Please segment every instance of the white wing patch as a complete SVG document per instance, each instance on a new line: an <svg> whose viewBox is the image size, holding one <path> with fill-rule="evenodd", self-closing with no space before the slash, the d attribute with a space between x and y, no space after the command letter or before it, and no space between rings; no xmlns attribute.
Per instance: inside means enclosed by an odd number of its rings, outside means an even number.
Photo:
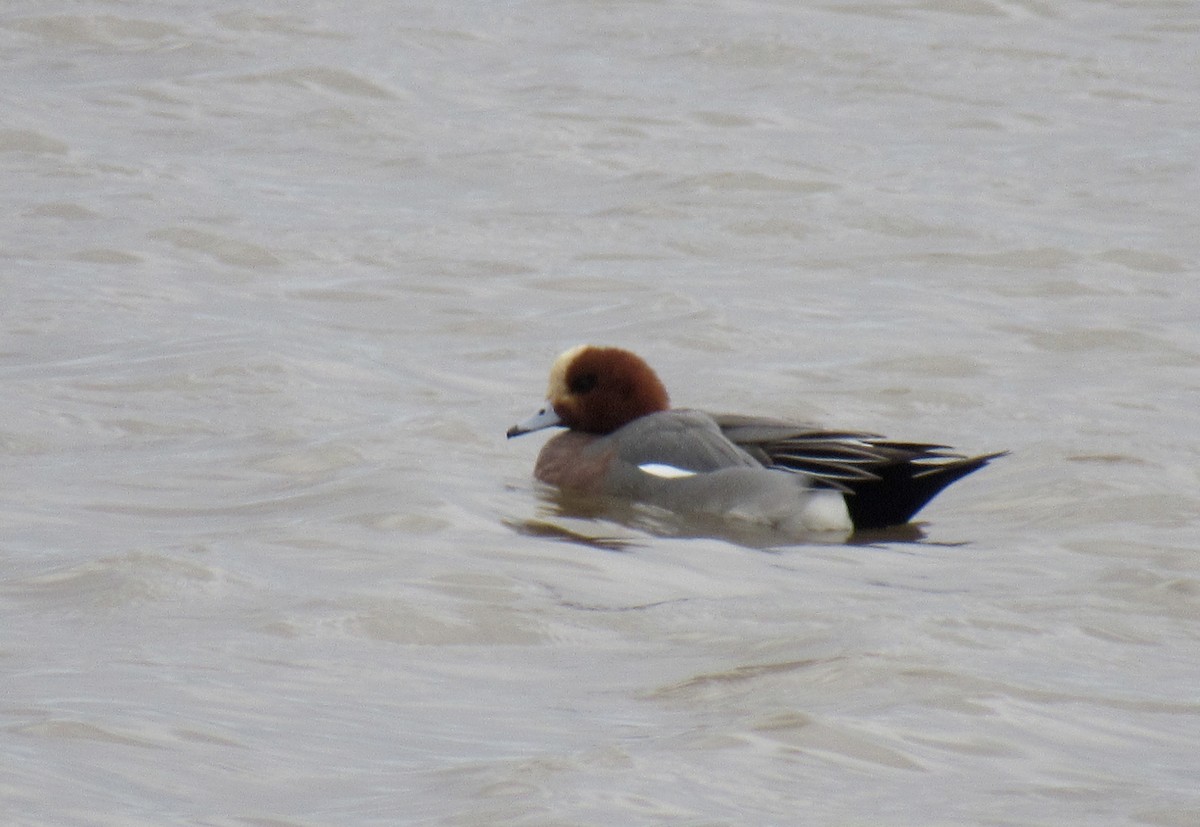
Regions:
<svg viewBox="0 0 1200 827"><path fill-rule="evenodd" d="M697 472L661 463L644 463L637 467L644 472L651 475L666 479L674 479L695 476Z"/></svg>

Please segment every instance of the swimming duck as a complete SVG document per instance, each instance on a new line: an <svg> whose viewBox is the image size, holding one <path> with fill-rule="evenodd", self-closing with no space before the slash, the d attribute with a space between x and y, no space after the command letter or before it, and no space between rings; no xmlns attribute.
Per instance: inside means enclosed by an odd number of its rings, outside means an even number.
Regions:
<svg viewBox="0 0 1200 827"><path fill-rule="evenodd" d="M622 348L581 345L563 352L552 364L546 403L538 412L507 430L508 439L552 426L567 428L544 445L534 466L537 480L568 490L626 498L684 514L716 515L800 533L850 532L905 524L945 487L1005 452L966 457L938 444L889 441L875 434L830 430L763 417L708 414L698 410L670 408L668 391L644 359Z"/></svg>

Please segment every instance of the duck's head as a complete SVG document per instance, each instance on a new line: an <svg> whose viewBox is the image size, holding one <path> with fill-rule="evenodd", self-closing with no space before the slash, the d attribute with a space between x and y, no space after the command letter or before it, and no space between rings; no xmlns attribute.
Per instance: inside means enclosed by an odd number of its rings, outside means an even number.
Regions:
<svg viewBox="0 0 1200 827"><path fill-rule="evenodd" d="M594 434L607 434L645 415L669 409L669 398L664 386L652 369L636 354L620 348L580 345L563 352L551 366L546 405L531 417L513 426L506 434L509 438L547 427L564 426L572 430Z"/></svg>

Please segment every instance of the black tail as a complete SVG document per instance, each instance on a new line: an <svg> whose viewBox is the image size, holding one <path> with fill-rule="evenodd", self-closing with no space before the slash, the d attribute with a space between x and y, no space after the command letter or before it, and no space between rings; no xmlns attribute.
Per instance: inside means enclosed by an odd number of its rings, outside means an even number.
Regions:
<svg viewBox="0 0 1200 827"><path fill-rule="evenodd" d="M1004 455L1005 451L971 458L941 457L935 462L914 462L907 458L871 467L873 478L846 480L842 483L849 491L845 499L855 529L877 529L906 523L946 486L986 465L991 460Z"/></svg>

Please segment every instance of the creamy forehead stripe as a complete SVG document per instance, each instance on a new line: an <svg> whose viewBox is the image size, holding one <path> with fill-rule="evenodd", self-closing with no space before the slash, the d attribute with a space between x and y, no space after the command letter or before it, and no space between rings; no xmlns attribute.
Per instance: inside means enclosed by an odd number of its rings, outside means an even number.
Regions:
<svg viewBox="0 0 1200 827"><path fill-rule="evenodd" d="M566 350L557 357L551 367L547 395L548 400L560 399L568 395L568 389L566 379L566 375L570 365L579 354L590 346L582 344Z"/></svg>
<svg viewBox="0 0 1200 827"><path fill-rule="evenodd" d="M688 477L696 475L695 471L688 470L665 464L655 463L645 463L638 466L639 469L646 473L659 477L669 479Z"/></svg>

